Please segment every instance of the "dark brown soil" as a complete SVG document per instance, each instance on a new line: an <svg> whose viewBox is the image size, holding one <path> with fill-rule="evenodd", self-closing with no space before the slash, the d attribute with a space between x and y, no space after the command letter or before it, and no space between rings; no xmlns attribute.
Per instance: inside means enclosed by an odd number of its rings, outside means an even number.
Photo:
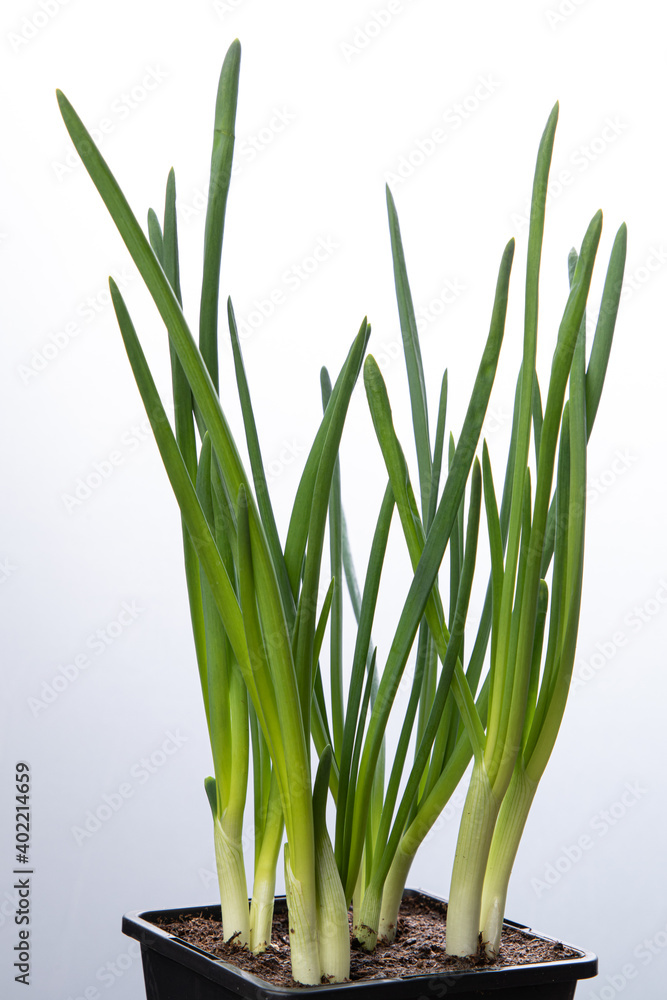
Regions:
<svg viewBox="0 0 667 1000"><path fill-rule="evenodd" d="M552 943L506 926L503 930L499 959L491 962L483 956L473 959L453 958L445 955L445 923L446 905L420 897L408 897L402 903L395 942L389 945L379 945L372 955L352 945L350 980L371 980L464 971L482 967L495 968L575 958L581 954L558 942ZM159 923L162 929L215 956L277 986L295 987L291 975L288 925L285 904L278 900L274 917L272 943L264 954L256 956L222 941L221 921L201 916L186 916L174 921Z"/></svg>

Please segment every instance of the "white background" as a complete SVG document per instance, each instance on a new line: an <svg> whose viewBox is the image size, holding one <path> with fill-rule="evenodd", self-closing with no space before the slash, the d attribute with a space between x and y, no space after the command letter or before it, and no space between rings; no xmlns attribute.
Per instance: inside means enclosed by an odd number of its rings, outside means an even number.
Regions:
<svg viewBox="0 0 667 1000"><path fill-rule="evenodd" d="M185 601L177 510L144 419L105 290L109 272L124 282L128 301L166 396L168 356L164 332L97 194L69 145L53 93L60 86L91 128L104 128L102 148L138 217L161 207L168 168L176 168L185 309L196 327L206 187L216 86L224 52L236 36L243 44L235 175L228 208L222 283L247 327L245 356L281 533L320 412L319 367L336 374L364 314L373 322L372 350L384 368L398 426L414 470L383 188L389 178L400 216L415 306L423 312L422 347L433 420L442 370L450 369L450 428L457 435L485 336L502 248L512 234L517 240L506 340L486 430L498 478L504 460L521 335L527 208L539 137L555 99L561 101L547 220L541 287L540 370L543 384L567 287L566 258L599 206L606 219L590 301L596 306L615 231L626 220L629 232L626 284L606 386L589 450L590 486L585 590L573 692L558 743L534 805L511 884L507 915L600 954L601 977L578 987L581 1000L658 1000L667 974L667 871L664 860L667 549L665 542L665 277L664 36L651 0L540 0L509 3L368 2L111 0L10 0L0 15L2 139L1 279L2 289L0 595L3 677L0 788L0 994L26 995L13 981L13 764L27 759L33 772L33 1000L140 999L144 986L134 945L120 934L121 914L130 909L215 902L210 814L201 783L211 768ZM363 571L385 477L361 390L354 397L342 453L344 500L359 572ZM447 895L461 791L414 864L409 883ZM385 654L410 576L399 533L395 535L376 638ZM88 838L75 832L123 784L129 791L120 808ZM241 438L227 339L222 331L223 402ZM294 277L320 241L329 254L302 280ZM180 745L168 756L161 749L171 733ZM266 303L277 290L284 296L269 316Z"/></svg>

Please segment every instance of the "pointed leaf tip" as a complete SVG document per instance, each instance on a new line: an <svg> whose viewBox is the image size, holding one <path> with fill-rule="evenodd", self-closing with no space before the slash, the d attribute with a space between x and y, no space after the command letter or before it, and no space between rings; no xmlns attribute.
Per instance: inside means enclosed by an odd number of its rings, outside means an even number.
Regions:
<svg viewBox="0 0 667 1000"><path fill-rule="evenodd" d="M379 371L379 367L373 355L369 353L366 357L364 363L364 376L367 372L369 375L373 375Z"/></svg>
<svg viewBox="0 0 667 1000"><path fill-rule="evenodd" d="M71 105L63 91L59 89L55 89L56 97L61 114L65 115L64 114L65 111L71 108Z"/></svg>

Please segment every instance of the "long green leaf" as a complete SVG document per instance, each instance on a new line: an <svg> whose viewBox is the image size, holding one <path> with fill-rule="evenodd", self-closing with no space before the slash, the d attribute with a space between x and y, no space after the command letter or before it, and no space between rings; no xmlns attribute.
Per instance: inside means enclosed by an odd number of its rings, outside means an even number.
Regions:
<svg viewBox="0 0 667 1000"><path fill-rule="evenodd" d="M621 295L627 247L627 229L624 222L616 234L608 267L586 375L586 426L587 440L590 440L606 375ZM546 533L547 543L545 547L542 565L542 577L546 575L553 550L555 506L553 502L549 512Z"/></svg>
<svg viewBox="0 0 667 1000"><path fill-rule="evenodd" d="M588 367L586 371L585 391L586 395L586 415L587 437L590 433L595 420L607 369L621 295L627 247L627 229L624 222L616 234L607 271Z"/></svg>
<svg viewBox="0 0 667 1000"><path fill-rule="evenodd" d="M360 358L355 339L333 388L330 400L305 464L294 502L285 545L285 560L295 600L302 574L304 557L308 535L313 496L322 452L328 433L337 398L343 384L348 378L350 364L356 364L355 381L361 367L363 350ZM364 340L364 352L370 335L370 326L364 318L361 329L365 331Z"/></svg>
<svg viewBox="0 0 667 1000"><path fill-rule="evenodd" d="M294 614L294 604L266 478L259 440L233 307L230 299L227 300L228 318L233 354L237 386L241 408L248 451L259 511L278 580L281 596L289 624L293 624Z"/></svg>
<svg viewBox="0 0 667 1000"><path fill-rule="evenodd" d="M382 856L378 858L374 875L380 885L384 882L404 830L412 803L417 794L421 778L437 733L448 689L441 679L432 709L415 757L414 764L408 779L391 834L387 842L380 845ZM464 561L462 568L459 597L451 624L451 635L446 656L450 663L443 663L442 675L446 676L460 654L467 616L476 559L481 500L481 473L479 463L476 458L471 477L471 493Z"/></svg>
<svg viewBox="0 0 667 1000"><path fill-rule="evenodd" d="M339 761L342 748L344 721L343 668L343 588L339 584L334 591L331 613L330 644L330 678L331 686L332 726L334 741L334 753ZM342 529L342 509L340 463L341 458L337 457L334 466L329 499L329 515L330 571L336 581L342 584L343 572ZM332 387L327 368L322 368L320 376L323 407L325 411L331 395Z"/></svg>
<svg viewBox="0 0 667 1000"><path fill-rule="evenodd" d="M494 746L497 741L509 644L514 590L519 555L522 505L530 442L531 417L533 409L539 297L539 282L548 182L558 115L558 103L552 110L540 141L534 176L531 204L526 277L523 349L521 372L520 401L511 493L512 498L503 591L499 620L496 656L500 667L495 673L490 695L488 733L491 742Z"/></svg>
<svg viewBox="0 0 667 1000"><path fill-rule="evenodd" d="M408 379L412 417L418 463L423 518L426 523L431 485L431 458L427 399L419 340L396 207L390 190L387 185L386 193L395 283L402 339Z"/></svg>
<svg viewBox="0 0 667 1000"><path fill-rule="evenodd" d="M247 476L210 375L185 320L178 301L158 261L111 172L80 120L63 94L58 92L60 107L70 135L136 264L163 319L180 360L218 459L228 495L236 501L241 485L246 491L247 501L254 513L255 507ZM250 519L257 573L267 581L276 574L258 515Z"/></svg>
<svg viewBox="0 0 667 1000"><path fill-rule="evenodd" d="M517 650L517 667L514 681L516 694L512 698L512 707L504 739L498 739L497 727L492 739L487 738L486 760L490 778L494 789L506 788L511 776L514 757L506 752L507 745L517 749L523 728L523 718L525 710L525 696L521 692L526 690L529 678L544 536L546 527L557 442L561 422L565 391L577 339L585 308L602 225L602 215L599 211L593 218L584 237L572 287L559 329L557 345L554 354L542 429L530 547L526 567L525 593L521 608L521 620ZM506 574L504 584L503 603L508 579Z"/></svg>
<svg viewBox="0 0 667 1000"><path fill-rule="evenodd" d="M242 614L235 592L196 494L194 486L185 465L122 296L114 280L109 281L113 304L133 372L168 476L197 555L210 585L214 600L252 700L274 760L280 760L280 734L275 699L271 694L268 675L250 662Z"/></svg>
<svg viewBox="0 0 667 1000"><path fill-rule="evenodd" d="M371 414L392 486L413 568L416 568L424 548L425 536L413 494L406 462L392 422L391 410L385 385L380 370L370 355L365 363L364 376ZM474 705L460 666L446 654L450 634L446 627L442 604L436 582L425 609L425 619L443 665L439 686L444 692L441 703L442 710L450 681L456 672L456 682L454 692L460 709L472 726L470 736L477 755L481 752L483 733L480 721L476 717ZM461 518L462 497L452 536L457 532ZM448 673L443 669L446 662L448 666Z"/></svg>
<svg viewBox="0 0 667 1000"><path fill-rule="evenodd" d="M331 416L321 454L313 491L309 515L308 540L299 608L299 629L295 665L301 699L301 709L306 730L310 731L310 712L312 695L313 645L316 623L316 607L325 530L334 471L347 410L366 346L366 324L364 321L356 338L338 393L332 395L330 400Z"/></svg>
<svg viewBox="0 0 667 1000"><path fill-rule="evenodd" d="M400 617L371 718L360 767L358 788L355 800L354 822L346 885L346 896L351 898L359 869L367 816L369 794L388 716L420 621L432 590L453 527L475 453L495 376L505 325L509 279L514 250L514 241L510 240L503 254L492 315L490 330L467 411L454 460L432 526Z"/></svg>
<svg viewBox="0 0 667 1000"><path fill-rule="evenodd" d="M385 492L373 537L362 597L348 694L343 743L340 766L340 782L337 806L335 843L336 859L344 884L347 877L346 871L352 827L356 781L356 768L353 764L354 749L357 732L363 729L365 719L360 720L360 708L368 657L373 655L371 648L371 633L390 527L395 504L393 492L388 484Z"/></svg>
<svg viewBox="0 0 667 1000"><path fill-rule="evenodd" d="M215 111L214 132L204 240L204 258L200 310L200 348L216 391L219 386L217 336L219 291L222 247L226 206L231 177L234 142L234 133L238 94L241 48L239 41L235 40L228 49L222 68L219 80Z"/></svg>

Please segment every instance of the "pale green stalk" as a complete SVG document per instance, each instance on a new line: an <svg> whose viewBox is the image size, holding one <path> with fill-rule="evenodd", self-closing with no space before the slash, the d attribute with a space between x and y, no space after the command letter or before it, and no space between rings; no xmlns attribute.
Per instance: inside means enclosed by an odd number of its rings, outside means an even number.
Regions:
<svg viewBox="0 0 667 1000"><path fill-rule="evenodd" d="M481 931L484 948L489 958L498 956L509 881L518 848L538 784L529 777L522 762L518 761L497 818L484 876L481 906Z"/></svg>
<svg viewBox="0 0 667 1000"><path fill-rule="evenodd" d="M266 819L255 864L253 890L249 916L250 950L254 953L262 953L271 941L275 894L276 871L283 838L284 826L279 787L273 771L266 813Z"/></svg>

